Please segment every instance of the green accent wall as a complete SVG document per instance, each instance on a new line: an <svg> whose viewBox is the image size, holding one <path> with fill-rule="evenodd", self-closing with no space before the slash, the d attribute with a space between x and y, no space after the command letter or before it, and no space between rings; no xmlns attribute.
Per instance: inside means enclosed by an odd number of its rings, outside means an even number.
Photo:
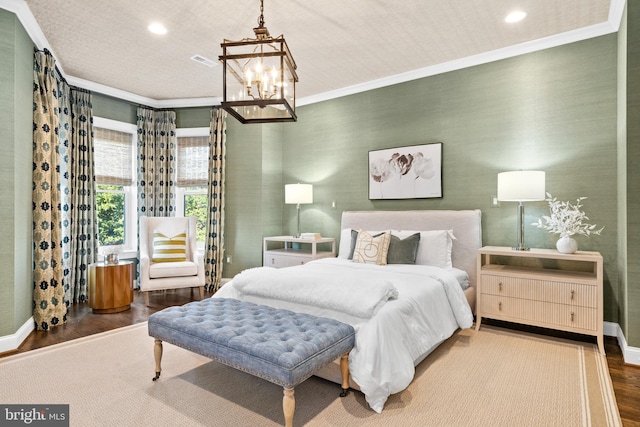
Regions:
<svg viewBox="0 0 640 427"><path fill-rule="evenodd" d="M31 169L32 157L32 121L33 56L34 46L18 19L13 13L0 9L0 144L2 148L0 159L0 198L3 202L0 206L0 233L3 237L0 241L0 307L0 336L14 334L31 316L33 286L31 253L32 249L31 189L32 185Z"/></svg>
<svg viewBox="0 0 640 427"><path fill-rule="evenodd" d="M92 95L93 115L104 118L127 123L136 124L136 115L138 104L132 103L128 101L112 97L101 93L93 92ZM181 128L209 127L211 107L191 107L189 108L175 108L176 114L176 127Z"/></svg>
<svg viewBox="0 0 640 427"><path fill-rule="evenodd" d="M176 128L183 128L210 127L210 116L211 106L205 107L179 108L175 109L176 113Z"/></svg>
<svg viewBox="0 0 640 427"><path fill-rule="evenodd" d="M626 81L627 85L626 114L626 189L627 195L626 216L627 222L626 227L627 261L627 278L625 292L622 299L622 303L626 310L623 319L623 327L627 341L631 346L640 347L640 231L640 217L638 213L640 209L640 65L640 2L630 0L627 4L627 54Z"/></svg>
<svg viewBox="0 0 640 427"><path fill-rule="evenodd" d="M123 100L94 92L92 94L92 99L93 115L99 117L126 123L136 124L136 115L137 105Z"/></svg>
<svg viewBox="0 0 640 427"><path fill-rule="evenodd" d="M282 124L256 125L243 125L228 116L226 152L225 181L225 257L232 256L232 263L223 267L224 277L231 277L244 269L262 265L262 236L281 235L284 197L284 185L282 179L282 157Z"/></svg>
<svg viewBox="0 0 640 427"><path fill-rule="evenodd" d="M592 222L605 227L603 236L577 237L580 249L601 251L605 260L605 319L618 322L617 213L616 204L617 164L617 36L613 34L546 50L298 108L299 122L284 126L283 182L314 183L314 204L303 207L303 230L338 237L341 211L346 210L463 209L481 208L483 215L483 242L487 245L513 246L516 242L516 204L503 202L499 208L490 208L490 196L496 194L497 174L503 170L545 170L547 191L563 200L573 200L585 195L584 208ZM421 144L443 142L443 197L438 199L368 200L368 150ZM558 237L529 224L548 211L546 201L525 204L525 242L528 246L553 248ZM295 210L286 206L285 232L295 230ZM330 208L335 200L338 209Z"/></svg>

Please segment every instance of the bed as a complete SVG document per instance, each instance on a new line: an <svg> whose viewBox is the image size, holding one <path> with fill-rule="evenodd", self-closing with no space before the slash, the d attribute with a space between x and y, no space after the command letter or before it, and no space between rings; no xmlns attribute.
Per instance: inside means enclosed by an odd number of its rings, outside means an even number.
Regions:
<svg viewBox="0 0 640 427"><path fill-rule="evenodd" d="M370 408L380 414L388 397L405 389L413 378L416 366L458 329L471 328L473 321L472 307L475 307L476 254L482 243L480 210L433 210L429 211L347 211L342 214L340 244L337 258L324 258L299 266L280 269L261 267L245 270L222 287L213 297L235 298L251 302L335 319L353 326L356 331L356 344L349 357L352 387L363 392ZM362 261L362 239L369 238L377 240L387 238L387 233L396 236L395 242L406 242L420 235L415 264L379 264ZM341 384L339 363L328 366L315 375ZM393 250L384 255L391 259Z"/></svg>

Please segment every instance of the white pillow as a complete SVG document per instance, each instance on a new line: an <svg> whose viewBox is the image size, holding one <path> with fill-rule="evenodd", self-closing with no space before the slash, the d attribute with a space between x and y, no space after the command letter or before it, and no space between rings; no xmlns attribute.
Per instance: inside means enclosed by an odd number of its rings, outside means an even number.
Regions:
<svg viewBox="0 0 640 427"><path fill-rule="evenodd" d="M375 237L364 230L360 229L358 232L353 258L353 262L383 265L387 265L387 256L391 235L388 231Z"/></svg>
<svg viewBox="0 0 640 427"><path fill-rule="evenodd" d="M453 268L452 263L452 248L455 237L452 230L433 230L429 231L419 231L421 235L416 258L415 265L429 265L449 269ZM413 230L402 230L390 232L394 235L402 239L407 238L418 231Z"/></svg>
<svg viewBox="0 0 640 427"><path fill-rule="evenodd" d="M351 228L341 229L339 248L338 251L338 258L347 259L349 255L350 251L351 243Z"/></svg>

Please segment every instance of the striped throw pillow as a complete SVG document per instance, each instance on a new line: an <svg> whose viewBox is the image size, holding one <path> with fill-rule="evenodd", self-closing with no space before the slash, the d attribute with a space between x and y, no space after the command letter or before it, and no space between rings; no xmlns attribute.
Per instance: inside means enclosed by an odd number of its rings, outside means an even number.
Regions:
<svg viewBox="0 0 640 427"><path fill-rule="evenodd" d="M153 237L153 253L152 262L182 262L186 261L186 233L181 233L169 238L163 234L154 230Z"/></svg>

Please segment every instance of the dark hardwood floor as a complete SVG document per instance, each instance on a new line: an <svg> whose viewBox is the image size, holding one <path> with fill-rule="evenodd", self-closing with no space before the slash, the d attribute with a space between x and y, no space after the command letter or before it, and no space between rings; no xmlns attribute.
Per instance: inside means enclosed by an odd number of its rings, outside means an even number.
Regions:
<svg viewBox="0 0 640 427"><path fill-rule="evenodd" d="M110 314L94 314L87 304L75 304L70 307L67 324L54 328L50 332L34 331L27 337L17 350L0 354L0 357L23 352L90 335L146 321L151 314L164 308L175 305L181 305L199 298L196 292L192 295L190 289L182 289L160 293L150 295L150 306L146 308L141 294L136 290L131 309L120 313ZM605 344L609 369L620 413L624 427L640 427L640 366L625 364L616 339L612 337L605 337ZM210 293L205 292L205 297L210 297Z"/></svg>
<svg viewBox="0 0 640 427"><path fill-rule="evenodd" d="M66 324L53 328L49 332L39 331L33 331L23 342L17 350L0 354L0 357L12 354L19 353L86 336L114 329L147 321L148 317L155 312L170 306L181 305L199 299L198 292L194 292L192 298L192 292L190 288L151 293L149 300L150 306L145 307L143 295L138 291L134 291L134 301L129 310L118 313L106 314L95 314L87 304L74 304L70 306ZM205 298L210 297L211 293L205 292Z"/></svg>

